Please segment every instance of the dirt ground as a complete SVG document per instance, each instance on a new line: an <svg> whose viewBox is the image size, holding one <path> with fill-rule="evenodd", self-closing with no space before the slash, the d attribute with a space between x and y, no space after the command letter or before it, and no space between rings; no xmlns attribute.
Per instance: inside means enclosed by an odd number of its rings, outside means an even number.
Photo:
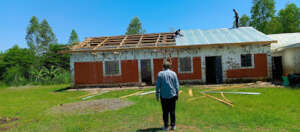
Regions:
<svg viewBox="0 0 300 132"><path fill-rule="evenodd" d="M0 120L0 125L3 124L5 124L13 122L19 119L14 117L13 118L5 117L1 117Z"/></svg>
<svg viewBox="0 0 300 132"><path fill-rule="evenodd" d="M119 99L102 99L98 100L95 100L78 102L66 104L63 104L59 106L54 107L50 109L50 113L57 114L85 114L92 113L101 112L109 110L115 110L120 109L124 107L127 107L134 104L134 102L126 101Z"/></svg>

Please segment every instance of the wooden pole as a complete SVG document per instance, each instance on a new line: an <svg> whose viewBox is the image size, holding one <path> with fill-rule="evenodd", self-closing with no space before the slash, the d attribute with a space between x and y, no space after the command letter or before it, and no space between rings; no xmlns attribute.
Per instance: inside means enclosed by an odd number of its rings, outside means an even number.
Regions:
<svg viewBox="0 0 300 132"><path fill-rule="evenodd" d="M202 93L203 95L216 100L223 103L228 105L232 107L234 107L234 105L221 99L217 98L217 97L206 94Z"/></svg>

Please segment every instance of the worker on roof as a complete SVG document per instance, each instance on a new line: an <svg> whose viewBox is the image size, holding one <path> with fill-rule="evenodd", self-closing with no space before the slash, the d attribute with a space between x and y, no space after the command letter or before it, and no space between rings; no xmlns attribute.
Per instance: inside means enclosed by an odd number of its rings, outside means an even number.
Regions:
<svg viewBox="0 0 300 132"><path fill-rule="evenodd" d="M171 68L171 64L169 61L165 61L163 65L164 70L159 72L158 75L156 83L156 97L157 101L161 101L163 116L164 125L162 129L164 130L168 130L169 122L169 116L170 114L171 122L171 130L175 130L176 128L175 122L176 120L175 114L176 102L178 100L179 82L176 73L169 68Z"/></svg>

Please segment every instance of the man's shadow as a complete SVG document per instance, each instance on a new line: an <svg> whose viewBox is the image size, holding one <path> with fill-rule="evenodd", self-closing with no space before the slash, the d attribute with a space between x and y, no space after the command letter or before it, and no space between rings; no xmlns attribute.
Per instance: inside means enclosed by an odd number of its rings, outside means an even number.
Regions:
<svg viewBox="0 0 300 132"><path fill-rule="evenodd" d="M163 130L160 128L148 128L146 129L142 129L135 131L138 132L157 132Z"/></svg>

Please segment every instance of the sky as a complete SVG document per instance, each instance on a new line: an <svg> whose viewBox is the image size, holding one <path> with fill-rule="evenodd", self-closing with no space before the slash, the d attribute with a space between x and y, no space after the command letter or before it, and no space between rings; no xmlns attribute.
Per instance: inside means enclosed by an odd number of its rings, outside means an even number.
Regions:
<svg viewBox="0 0 300 132"><path fill-rule="evenodd" d="M135 16L139 17L146 32L147 33L168 32L179 28L182 29L206 29L227 28L231 28L234 20L232 8L237 9L240 15L245 14L249 16L252 5L252 0L1 0L0 7L0 51L4 51L16 44L23 48L27 47L26 41L25 41L26 29L32 16L37 16L39 20L46 19L52 28L57 38L59 43L67 43L72 29L75 29L79 36L81 42L87 37L103 36L120 35L124 34L131 19ZM285 7L288 2L296 3L299 8L300 6L300 0L276 0L276 9L277 11Z"/></svg>

